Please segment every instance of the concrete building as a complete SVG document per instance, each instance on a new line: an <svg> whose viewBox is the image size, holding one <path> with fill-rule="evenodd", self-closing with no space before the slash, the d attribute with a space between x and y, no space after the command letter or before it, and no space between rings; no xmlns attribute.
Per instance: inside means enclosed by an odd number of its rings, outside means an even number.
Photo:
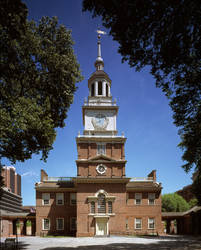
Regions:
<svg viewBox="0 0 201 250"><path fill-rule="evenodd" d="M161 221L161 184L157 182L155 169L146 178L130 178L126 177L125 172L126 159L125 158L125 145L126 139L124 134L118 135L116 120L119 108L115 100L113 100L111 93L111 80L108 75L104 72L104 62L101 56L101 45L99 36L98 41L98 56L95 62L95 71L88 80L89 95L82 108L82 116L84 128L83 135L79 134L76 138L78 157L76 161L77 169L77 177L49 177L43 169L41 172L41 181L35 185L36 193L36 235L42 235L49 234L85 236L107 236L111 234L117 234L121 235L132 234L160 234L164 231Z"/></svg>
<svg viewBox="0 0 201 250"><path fill-rule="evenodd" d="M6 166L2 168L1 174L4 179L4 186L1 191L0 204L0 237L7 237L12 236L17 234L20 235L26 235L27 231L26 222L31 220L32 227L31 234L35 235L35 212L24 211L22 206L21 187L21 177L16 171L15 167L11 166Z"/></svg>

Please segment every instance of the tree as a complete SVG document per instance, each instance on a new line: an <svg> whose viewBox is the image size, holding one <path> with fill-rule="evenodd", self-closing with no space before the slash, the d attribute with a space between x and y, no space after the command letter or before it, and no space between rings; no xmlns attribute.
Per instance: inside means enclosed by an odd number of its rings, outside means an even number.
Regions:
<svg viewBox="0 0 201 250"><path fill-rule="evenodd" d="M37 154L42 153L42 159L46 160L51 149L56 136L56 128L64 128L68 110L73 101L73 96L76 90L76 83L82 79L77 61L72 47L73 43L71 36L71 31L66 29L63 25L59 25L56 17L51 18L47 17L43 17L37 25L34 21L27 21L27 7L19 0L2 0L0 3L1 12L3 15L0 20L0 115L0 159L5 157L13 163L31 158L32 154Z"/></svg>
<svg viewBox="0 0 201 250"><path fill-rule="evenodd" d="M190 200L189 203L189 207L192 208L198 204L198 200L195 198L194 198Z"/></svg>
<svg viewBox="0 0 201 250"><path fill-rule="evenodd" d="M162 211L165 212L180 212L187 211L189 209L189 205L183 197L175 193L171 193L169 194L164 194L162 197Z"/></svg>
<svg viewBox="0 0 201 250"><path fill-rule="evenodd" d="M145 0L112 0L108 1L100 0L83 0L83 10L92 12L94 17L101 16L103 24L106 28L110 29L110 34L119 44L119 52L122 56L122 61L128 61L129 65L139 71L146 66L150 66L150 72L156 80L156 86L161 88L170 101L170 105L173 111L174 124L179 127L179 133L181 140L179 147L183 150L183 154L182 158L186 163L182 166L187 173L193 167L201 173L201 45L201 21L200 17L201 13L201 4L199 0L191 1L185 0L179 1L165 0L167 1Z"/></svg>
<svg viewBox="0 0 201 250"><path fill-rule="evenodd" d="M192 190L196 197L198 201L197 202L198 205L201 206L201 173L198 172L198 174L194 181L192 185Z"/></svg>

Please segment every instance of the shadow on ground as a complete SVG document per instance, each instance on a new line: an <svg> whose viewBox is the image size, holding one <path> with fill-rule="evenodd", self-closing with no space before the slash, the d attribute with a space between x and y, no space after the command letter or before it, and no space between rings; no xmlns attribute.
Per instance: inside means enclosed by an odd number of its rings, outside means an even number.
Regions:
<svg viewBox="0 0 201 250"><path fill-rule="evenodd" d="M180 240L181 239L175 240L175 237L174 240L176 241L168 240L164 241L162 238L161 241L154 243L145 244L129 243L116 243L105 245L93 245L89 246L69 247L55 247L41 248L41 250L57 250L55 249L62 250L139 250L168 250L201 250L201 241L199 240L188 240L190 239L184 240L186 239Z"/></svg>
<svg viewBox="0 0 201 250"><path fill-rule="evenodd" d="M0 249L3 250L15 250L13 249L22 250L29 249L27 248L31 245L29 244L28 244L22 241L21 241L16 244L9 244L1 243L0 245Z"/></svg>

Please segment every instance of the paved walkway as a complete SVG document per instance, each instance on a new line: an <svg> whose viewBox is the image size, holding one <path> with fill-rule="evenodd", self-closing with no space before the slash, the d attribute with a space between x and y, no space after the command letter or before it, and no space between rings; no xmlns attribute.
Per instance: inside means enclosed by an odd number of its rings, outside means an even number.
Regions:
<svg viewBox="0 0 201 250"><path fill-rule="evenodd" d="M75 238L71 237L55 238L26 237L20 237L19 240L20 249L43 250L57 250L55 249L64 250L110 250L148 250L146 249L156 250L201 250L201 240L197 238L182 236L151 237L120 237L112 236L108 238Z"/></svg>

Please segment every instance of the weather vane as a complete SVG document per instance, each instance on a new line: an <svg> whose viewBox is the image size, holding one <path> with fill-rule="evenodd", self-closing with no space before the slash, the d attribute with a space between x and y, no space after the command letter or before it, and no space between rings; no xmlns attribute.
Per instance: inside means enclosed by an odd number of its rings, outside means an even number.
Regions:
<svg viewBox="0 0 201 250"><path fill-rule="evenodd" d="M101 37L101 35L106 35L107 33L106 32L101 30L99 28L95 31L98 33L98 39L102 38Z"/></svg>

